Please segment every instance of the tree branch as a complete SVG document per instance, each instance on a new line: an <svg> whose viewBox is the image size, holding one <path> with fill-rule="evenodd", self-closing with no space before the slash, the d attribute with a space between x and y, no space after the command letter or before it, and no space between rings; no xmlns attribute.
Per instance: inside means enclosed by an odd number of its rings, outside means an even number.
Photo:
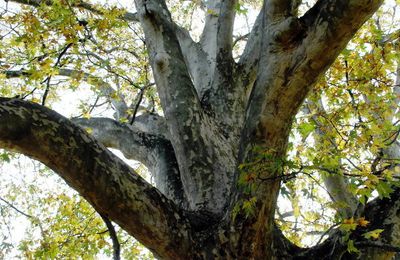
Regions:
<svg viewBox="0 0 400 260"><path fill-rule="evenodd" d="M197 91L198 96L201 98L209 87L211 85L212 73L209 61L206 53L203 49L200 43L194 42L190 35L188 31L182 28L176 26L176 32L184 58L186 63L194 85Z"/></svg>
<svg viewBox="0 0 400 260"><path fill-rule="evenodd" d="M98 15L102 15L105 13L100 9L98 8L94 5L90 3L81 1L71 2L71 6L77 8L81 8ZM38 7L42 4L44 3L49 6L53 5L53 0L8 0L11 2ZM128 22L138 22L137 14L135 13L127 12L120 18Z"/></svg>
<svg viewBox="0 0 400 260"><path fill-rule="evenodd" d="M120 244L114 227L112 223L106 216L102 215L100 215L108 230L108 232L112 241L113 247L113 259L116 260L120 260Z"/></svg>
<svg viewBox="0 0 400 260"><path fill-rule="evenodd" d="M123 124L109 118L93 118L87 119L81 118L72 119L73 122L84 128L94 136L96 140L103 144L104 146L120 150L126 158L136 160L141 162L148 167L152 168L155 158L153 158L152 151L160 143L165 143L170 142L161 136L151 134L143 132L136 128L135 125L131 126L127 124Z"/></svg>
<svg viewBox="0 0 400 260"><path fill-rule="evenodd" d="M72 187L76 190L101 214L105 214L152 251L163 258L178 258L183 256L177 253L178 248L187 248L182 252L189 252L188 223L173 203L145 181L123 162L99 144L83 130L76 126L68 120L55 112L36 104L16 99L0 98L0 147L25 154L40 161L55 171ZM188 260L191 256L185 256Z"/></svg>
<svg viewBox="0 0 400 260"><path fill-rule="evenodd" d="M111 103L117 112L117 119L126 117L127 115L128 106L126 104L122 95L118 94L112 86L108 83L104 81L100 78L79 70L69 69L58 69L58 76L62 76L76 78L80 78L89 84L99 87L101 94L106 97ZM28 77L32 74L28 71L24 70L16 70L14 71L6 71L0 72L5 74L7 78Z"/></svg>
<svg viewBox="0 0 400 260"><path fill-rule="evenodd" d="M162 135L155 134L156 128L149 133L141 130L135 125L123 124L108 118L93 118L89 119L73 119L72 121L84 128L91 130L94 137L106 147L113 148L120 150L126 158L136 160L142 162L150 171L153 174L156 186L165 196L174 201L176 205L182 206L184 203L184 197L182 183L180 178L178 166L173 148L169 140Z"/></svg>
<svg viewBox="0 0 400 260"><path fill-rule="evenodd" d="M263 31L261 42L261 54L256 79L247 106L245 121L240 143L239 163L253 162L258 155L254 148L266 150L275 158L280 159L285 157L292 123L297 111L319 76L324 73L359 28L377 9L384 2L380 0L371 1L367 0L330 0L318 2L301 20L293 16L281 17L272 15L265 15ZM257 222L261 222L268 226L272 226L274 208L279 190L279 182L266 182L258 181L253 184L258 188L249 195L257 198L256 212ZM260 173L259 177L264 179L279 175L283 169L271 168ZM268 238L264 230L256 230L258 242ZM241 191L234 197L234 202L250 196ZM273 3L267 0L264 6L266 14ZM253 247L261 250L262 243ZM327 50L326 46L331 46Z"/></svg>
<svg viewBox="0 0 400 260"><path fill-rule="evenodd" d="M210 117L205 114L189 74L177 37L173 22L164 1L158 0L147 1L136 0L136 4L145 35L151 63L161 102L170 132L170 139L176 153L180 171L186 194L191 198L189 202L191 210L202 210L220 214L224 207L225 195L226 190L211 188L232 180L224 175L232 173L225 170L235 166L231 156L232 150L213 124ZM221 136L221 145L216 152L214 141ZM212 139L207 136L212 135ZM220 172L222 174L214 174Z"/></svg>
<svg viewBox="0 0 400 260"><path fill-rule="evenodd" d="M246 127L248 134L257 131L259 140L275 140L282 146L287 141L274 138L277 133L281 136L285 136L280 133L289 133L292 120L301 104L318 77L326 70L364 22L376 11L383 1L379 0L372 1L366 0L332 0L330 1L318 1L311 10L307 12L305 16L300 19L292 17L275 22L267 19L265 25L268 30L264 33L262 51L265 53L261 57L257 79L252 91L251 97L248 105ZM245 132L244 139L249 138ZM270 6L265 6L267 11ZM326 50L325 46L331 46ZM271 147L272 144L266 144Z"/></svg>
<svg viewBox="0 0 400 260"><path fill-rule="evenodd" d="M221 128L226 130L226 135L236 138L239 134L233 126L242 124L242 116L244 107L242 98L243 90L235 84L234 78L231 76L235 74L236 66L232 56L233 36L233 27L236 11L237 0L219 0L217 1L207 1L208 9L209 9L202 37L200 42L208 56L210 71L213 75L210 87L202 98L202 103L204 107L209 107L208 109L212 111L214 117L221 126Z"/></svg>
<svg viewBox="0 0 400 260"><path fill-rule="evenodd" d="M264 4L268 6L266 10L266 14L271 20L280 19L284 17L287 17L291 15L292 8L292 4L294 4L295 0L264 0Z"/></svg>
<svg viewBox="0 0 400 260"><path fill-rule="evenodd" d="M400 252L400 247L398 246L394 246L377 241L361 241L355 243L355 246L361 248L376 248L381 249L385 251L394 252Z"/></svg>
<svg viewBox="0 0 400 260"><path fill-rule="evenodd" d="M16 207L11 203L1 197L0 196L0 201L1 201L6 204L6 205L10 207L20 214L26 217L27 218L33 219L38 221L39 220L38 218L28 214L24 212Z"/></svg>
<svg viewBox="0 0 400 260"><path fill-rule="evenodd" d="M172 21L170 14L164 2L159 0L147 1L137 0L136 4L140 14L140 20L146 36L146 44L149 50L150 59L162 103L164 103L163 107L166 108L168 103L174 99L174 103L180 104L177 108L168 107L165 112L168 117L179 112L187 117L189 112L198 114L201 109L200 103L186 66L178 40L175 29L175 25ZM186 134L192 129L182 129ZM175 87L176 81L181 83L179 87Z"/></svg>
<svg viewBox="0 0 400 260"><path fill-rule="evenodd" d="M221 51L225 52L224 55L229 55L225 58L230 58L232 54L231 52L232 48L232 43L233 39L232 34L233 30L233 26L235 15L235 9L237 0L217 0L213 1L206 1L207 14L206 21L201 38L200 42L203 48L207 53L210 59L213 63L213 67L215 67L215 63Z"/></svg>

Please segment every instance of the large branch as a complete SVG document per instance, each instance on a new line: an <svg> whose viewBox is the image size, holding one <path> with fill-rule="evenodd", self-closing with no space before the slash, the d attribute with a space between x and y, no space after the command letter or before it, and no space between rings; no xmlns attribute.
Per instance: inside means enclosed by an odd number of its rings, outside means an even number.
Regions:
<svg viewBox="0 0 400 260"><path fill-rule="evenodd" d="M55 112L36 104L16 99L0 98L0 146L26 155L40 161L55 171L72 187L88 200L99 213L111 219L155 253L163 258L182 258L182 252L176 252L184 247L183 252L189 252L188 243L188 227L186 221L173 203L145 181L122 161L97 142L83 130Z"/></svg>
<svg viewBox="0 0 400 260"><path fill-rule="evenodd" d="M213 1L206 1L207 15L205 25L202 33L200 42L203 48L208 55L213 67L215 67L216 63L216 59L221 55L226 55L222 58L232 58L232 52L231 54L233 37L232 36L234 19L235 17L235 9L237 0L217 0Z"/></svg>
<svg viewBox="0 0 400 260"><path fill-rule="evenodd" d="M235 18L237 0L218 0L216 1L206 1L207 13L206 21L200 43L206 53L208 54L209 68L212 78L210 85L202 97L203 106L212 111L214 117L221 126L221 129L225 129L227 136L236 137L240 134L237 132L238 128L233 126L242 124L243 119L243 91L241 87L237 85L232 75L235 75L236 66L232 55L233 37L233 26Z"/></svg>
<svg viewBox="0 0 400 260"><path fill-rule="evenodd" d="M282 160L285 156L292 122L300 106L319 76L323 74L360 27L376 10L382 4L383 0L324 0L320 0L301 20L294 16L276 16L274 12L267 14L270 7L273 11L273 3L279 3L275 1L266 1L262 45L257 77L248 102L244 127L241 137L239 163L256 161L259 155L253 147L261 148L276 160ZM282 173L282 169L272 164L269 169L258 173L258 179L253 182L257 189L251 192L251 196L257 197L256 212L253 222L264 223L267 227L271 227L273 223L273 213L279 191L279 182L275 177ZM253 225L242 231L252 230L256 234L258 243L253 246L262 252L262 245L269 242L268 228L262 229ZM239 192L234 198L234 202L242 199L246 199L249 195L244 192ZM244 248L250 246L243 243Z"/></svg>
<svg viewBox="0 0 400 260"><path fill-rule="evenodd" d="M366 220L370 221L368 228L369 230L384 229L377 242L399 248L400 246L399 232L400 228L400 204L398 203L400 198L400 189L396 188L392 194L390 194L390 198L377 198L366 205L364 212ZM369 256L373 259L391 259L394 255L394 250L391 250L382 246L381 248L371 246L367 249L362 251L362 257ZM352 236L360 236L361 232L357 232Z"/></svg>
<svg viewBox="0 0 400 260"><path fill-rule="evenodd" d="M299 20L293 16L283 17L277 20L272 17L266 16L265 21L266 30L263 36L262 53L256 82L253 88L247 110L246 131L242 144L246 145L251 139L252 134L257 133L257 139L263 142L268 146L285 146L287 136L290 130L291 122L301 104L318 78L327 69L360 27L377 9L384 2L380 0L371 1L367 0L333 0L329 1L320 1L303 17ZM278 137L285 136L283 140ZM268 6L264 7L268 11Z"/></svg>
<svg viewBox="0 0 400 260"><path fill-rule="evenodd" d="M270 20L278 20L289 16L297 17L297 10L302 0L287 0L281 1L277 0L271 1L264 1L264 5L273 6L266 9L263 7L260 11L254 24L244 50L243 54L242 54L238 63L240 69L238 74L243 83L243 87L252 86L256 78L257 70L257 65L260 59L263 36L265 33L267 21L265 19L271 16ZM251 88L246 88L246 98L248 97L251 90Z"/></svg>
<svg viewBox="0 0 400 260"><path fill-rule="evenodd" d="M113 148L120 150L126 158L136 160L142 162L150 171L153 175L156 186L165 196L174 201L176 205L180 205L184 204L184 199L183 190L178 167L174 151L172 146L168 139L165 139L164 136L142 131L136 124L132 126L120 123L114 120L107 118L92 118L90 119L74 119L73 122L81 126L92 130L92 134L96 139L106 147Z"/></svg>
<svg viewBox="0 0 400 260"><path fill-rule="evenodd" d="M340 228L332 228L326 232L327 238L325 241L309 248L300 248L289 241L282 233L279 229L275 228L274 233L274 248L280 258L285 259L372 259L393 259L395 252L400 252L400 241L399 237L400 223L400 205L399 201L400 197L400 191L397 187L389 198L377 198L366 204L363 216L369 223L365 226L358 226L355 230L350 233L342 232ZM347 252L348 240L342 240L346 235L350 235L348 239L352 240L356 248L360 250L360 254L351 254ZM377 229L384 229L377 240L371 239L366 239L364 234Z"/></svg>
<svg viewBox="0 0 400 260"><path fill-rule="evenodd" d="M256 19L252 29L248 40L244 50L238 62L239 71L238 75L239 75L243 82L243 88L247 87L246 92L246 102L248 97L251 90L248 86L252 86L256 78L257 70L257 65L259 61L261 51L262 43L261 45L264 25L264 8L262 8Z"/></svg>
<svg viewBox="0 0 400 260"><path fill-rule="evenodd" d="M151 63L162 103L167 117L173 120L178 113L183 115L186 119L190 119L191 115L200 113L201 105L189 74L179 43L175 25L172 21L171 16L164 1L157 0L149 1L143 1L137 0L136 3L140 15L140 19L145 35ZM180 129L188 134L193 130L188 129ZM178 104L178 106L173 106L169 104ZM192 122L196 125L200 122ZM179 83L179 87L175 86Z"/></svg>
<svg viewBox="0 0 400 260"><path fill-rule="evenodd" d="M268 6L267 10L266 11L266 15L272 18L273 20L282 18L283 17L287 17L293 15L292 12L292 6L294 6L298 5L296 0L264 0L264 4Z"/></svg>
<svg viewBox="0 0 400 260"><path fill-rule="evenodd" d="M177 37L175 28L165 2L161 0L154 0L150 1L136 0L136 4L145 35L151 63L161 102L170 133L170 139L176 153L182 180L189 202L191 210L201 210L220 214L225 206L225 195L228 191L221 188L226 183L232 180L225 175L230 175L234 166L231 148L224 138L213 125L210 118L204 113L199 99L190 77ZM215 142L221 136L220 145L216 146Z"/></svg>
<svg viewBox="0 0 400 260"><path fill-rule="evenodd" d="M200 43L195 42L191 37L188 31L182 28L176 26L176 30L178 39L181 47L184 58L191 76L198 95L201 98L204 94L206 90L210 87L212 78L212 73L207 53L203 49Z"/></svg>

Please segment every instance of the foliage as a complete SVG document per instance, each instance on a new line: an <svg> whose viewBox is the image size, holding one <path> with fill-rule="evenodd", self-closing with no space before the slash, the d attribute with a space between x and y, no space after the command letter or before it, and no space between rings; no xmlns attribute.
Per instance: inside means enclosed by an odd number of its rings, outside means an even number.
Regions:
<svg viewBox="0 0 400 260"><path fill-rule="evenodd" d="M301 169L301 173L297 174L297 178L291 180L282 187L282 197L292 204L293 216L290 221L282 218L279 221L290 237L293 229L297 231L295 236L307 237L307 233L316 234L300 227L313 225L313 230L325 231L328 225L340 224L345 219L341 216L331 213L347 206L345 201L332 201L332 196L324 187L323 180L330 176L339 175L346 179L349 191L363 204L376 197L389 197L394 188L399 186L398 178L399 168L392 166L398 163L399 158L388 158L383 152L395 142L399 132L398 111L399 93L396 87L396 72L399 61L399 51L398 32L393 28L399 28L399 21L395 15L395 9L386 8L381 10L374 18L368 21L353 39L317 85L296 118L292 133L290 158L296 166L285 174ZM311 201L322 207L319 211L305 205ZM318 236L310 235L310 237L319 240ZM297 238L295 242L301 244ZM323 218L323 223L319 222Z"/></svg>
<svg viewBox="0 0 400 260"><path fill-rule="evenodd" d="M3 235L0 241L4 258L7 255L27 259L95 259L101 256L111 257L113 250L109 232L102 219L87 202L69 188L53 173L46 167L23 156L18 156L11 162L2 162L0 177L2 187L0 197L0 205L2 228ZM124 259L152 259L151 255L136 241L121 229L116 226L118 238L120 242ZM19 173L11 169L19 169ZM34 172L26 172L27 168ZM16 176L10 179L11 174Z"/></svg>

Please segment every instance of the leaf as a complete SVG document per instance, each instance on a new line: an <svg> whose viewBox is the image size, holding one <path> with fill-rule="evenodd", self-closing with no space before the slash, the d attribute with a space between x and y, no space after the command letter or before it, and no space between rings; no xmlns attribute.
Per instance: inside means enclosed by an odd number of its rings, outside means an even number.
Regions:
<svg viewBox="0 0 400 260"><path fill-rule="evenodd" d="M390 185L386 182L384 181L380 181L376 186L376 191L377 189L380 198L390 198L390 194L394 191L393 190Z"/></svg>
<svg viewBox="0 0 400 260"><path fill-rule="evenodd" d="M122 123L127 123L130 121L128 119L123 117L124 118L120 118L119 121Z"/></svg>
<svg viewBox="0 0 400 260"><path fill-rule="evenodd" d="M211 9L208 9L207 12L207 14L214 15L212 16L217 16L218 14L215 10Z"/></svg>
<svg viewBox="0 0 400 260"><path fill-rule="evenodd" d="M88 134L92 134L93 133L93 129L91 128L85 128L85 129Z"/></svg>
<svg viewBox="0 0 400 260"><path fill-rule="evenodd" d="M366 227L370 222L364 219L366 218L362 217L357 219L358 225L362 227Z"/></svg>
<svg viewBox="0 0 400 260"><path fill-rule="evenodd" d="M0 154L0 159L8 163L10 162L10 158L8 153L4 152Z"/></svg>
<svg viewBox="0 0 400 260"><path fill-rule="evenodd" d="M305 123L300 124L298 127L298 129L300 133L303 137L307 137L311 132L315 130L315 125L311 123L303 122Z"/></svg>
<svg viewBox="0 0 400 260"><path fill-rule="evenodd" d="M367 239L375 239L375 240L379 238L381 233L385 230L383 229L376 229L371 231L370 231L363 234L363 237Z"/></svg>
<svg viewBox="0 0 400 260"><path fill-rule="evenodd" d="M251 198L247 200L244 200L242 207L246 215L246 217L252 216L254 214L255 204L257 200L256 196Z"/></svg>
<svg viewBox="0 0 400 260"><path fill-rule="evenodd" d="M90 119L91 117L90 113L86 111L87 112L84 112L82 116L84 117L82 118Z"/></svg>
<svg viewBox="0 0 400 260"><path fill-rule="evenodd" d="M353 217L349 219L344 219L342 224L340 225L340 229L346 232L348 232L352 231L356 229L358 225L358 223L354 221L354 218Z"/></svg>
<svg viewBox="0 0 400 260"><path fill-rule="evenodd" d="M352 240L348 240L347 247L347 251L350 253L357 253L361 252L354 246L354 241Z"/></svg>

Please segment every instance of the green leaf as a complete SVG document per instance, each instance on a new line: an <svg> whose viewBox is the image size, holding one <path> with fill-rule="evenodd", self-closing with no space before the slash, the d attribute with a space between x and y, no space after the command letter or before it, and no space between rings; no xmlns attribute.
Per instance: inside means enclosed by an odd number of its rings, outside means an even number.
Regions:
<svg viewBox="0 0 400 260"><path fill-rule="evenodd" d="M298 127L298 129L300 133L303 137L307 137L311 132L315 130L315 125L312 123L305 122L301 124Z"/></svg>
<svg viewBox="0 0 400 260"><path fill-rule="evenodd" d="M375 239L375 240L379 238L381 233L385 230L383 229L376 229L371 231L370 231L363 234L363 237L367 239Z"/></svg>
<svg viewBox="0 0 400 260"><path fill-rule="evenodd" d="M361 252L354 246L354 241L352 240L348 240L347 247L347 251L350 253L357 253L357 254Z"/></svg>
<svg viewBox="0 0 400 260"><path fill-rule="evenodd" d="M4 152L0 154L0 160L2 160L8 163L10 162L10 157L8 153Z"/></svg>
<svg viewBox="0 0 400 260"><path fill-rule="evenodd" d="M381 181L376 185L376 189L378 193L380 198L390 198L390 194L394 191L393 190L390 185L386 182L385 181Z"/></svg>

